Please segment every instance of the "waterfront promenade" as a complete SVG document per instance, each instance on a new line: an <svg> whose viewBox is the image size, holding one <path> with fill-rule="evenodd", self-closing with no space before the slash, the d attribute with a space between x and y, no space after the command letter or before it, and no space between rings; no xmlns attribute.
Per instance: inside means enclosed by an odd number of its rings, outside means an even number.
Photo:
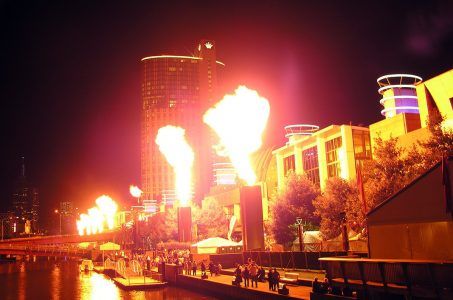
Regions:
<svg viewBox="0 0 453 300"><path fill-rule="evenodd" d="M193 291L195 287L197 291L201 292L206 291L226 298L229 297L237 299L243 298L250 299L310 299L311 286L287 285L289 292L289 296L280 295L275 291L270 291L269 288L268 282L259 282L257 287L245 287L242 282L241 287L233 286L231 281L235 278L230 275L225 275L221 274L216 276L210 276L206 279L201 279L200 274L196 276L188 275L178 275L178 285L185 287L190 287Z"/></svg>

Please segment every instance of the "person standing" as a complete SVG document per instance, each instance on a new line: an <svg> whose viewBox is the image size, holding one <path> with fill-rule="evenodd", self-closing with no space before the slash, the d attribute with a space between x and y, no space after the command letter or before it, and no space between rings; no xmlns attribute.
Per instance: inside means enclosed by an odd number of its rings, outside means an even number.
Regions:
<svg viewBox="0 0 453 300"><path fill-rule="evenodd" d="M249 287L250 274L249 269L247 265L245 265L244 264L242 273L244 281L244 285L245 287Z"/></svg>
<svg viewBox="0 0 453 300"><path fill-rule="evenodd" d="M192 274L191 273L192 264L190 259L186 259L187 263L186 268L186 274L188 275Z"/></svg>
<svg viewBox="0 0 453 300"><path fill-rule="evenodd" d="M274 291L277 290L278 292L280 277L280 275L276 268L274 268L273 277Z"/></svg>
<svg viewBox="0 0 453 300"><path fill-rule="evenodd" d="M200 266L201 272L201 277L203 280L206 276L207 278L206 273L206 267L204 261L202 261Z"/></svg>
<svg viewBox="0 0 453 300"><path fill-rule="evenodd" d="M197 266L196 262L197 261L193 260L192 265L192 275L195 276L196 276Z"/></svg>
<svg viewBox="0 0 453 300"><path fill-rule="evenodd" d="M237 264L236 267L235 273L234 271L235 277L234 284L238 286L240 286L240 284L242 280L241 274L241 270L239 264Z"/></svg>
<svg viewBox="0 0 453 300"><path fill-rule="evenodd" d="M151 259L149 255L148 254L146 261L147 270L151 270Z"/></svg>
<svg viewBox="0 0 453 300"><path fill-rule="evenodd" d="M273 270L271 269L269 269L268 274L268 278L269 290L274 290L273 285L274 278L273 274Z"/></svg>
<svg viewBox="0 0 453 300"><path fill-rule="evenodd" d="M263 282L265 282L265 271L263 267L261 265L258 270L258 281Z"/></svg>
<svg viewBox="0 0 453 300"><path fill-rule="evenodd" d="M209 273L210 271L210 276L212 277L215 271L214 268L214 264L211 260L208 265Z"/></svg>
<svg viewBox="0 0 453 300"><path fill-rule="evenodd" d="M257 289L258 281L258 269L255 263L253 261L250 267L250 275L252 286L253 288L255 282L255 286Z"/></svg>

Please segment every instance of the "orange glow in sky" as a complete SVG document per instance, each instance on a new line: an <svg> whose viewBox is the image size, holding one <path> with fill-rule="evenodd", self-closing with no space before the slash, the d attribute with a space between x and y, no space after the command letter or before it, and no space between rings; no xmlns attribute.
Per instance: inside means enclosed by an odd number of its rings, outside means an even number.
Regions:
<svg viewBox="0 0 453 300"><path fill-rule="evenodd" d="M253 185L256 181L256 176L249 159L250 155L259 149L262 144L262 135L267 123L270 112L270 106L268 100L262 97L255 91L243 86L239 86L232 95L228 94L213 107L206 112L203 117L203 121L211 127L216 133L221 141L215 147L218 155L223 156L228 156L238 173L238 176L242 179L249 185Z"/></svg>
<svg viewBox="0 0 453 300"><path fill-rule="evenodd" d="M191 147L188 143L185 137L185 132L184 128L168 125L159 129L155 142L158 144L161 152L165 157L168 163L172 166L175 173L175 190L180 206L188 206L192 196L192 169L194 158L194 153Z"/></svg>

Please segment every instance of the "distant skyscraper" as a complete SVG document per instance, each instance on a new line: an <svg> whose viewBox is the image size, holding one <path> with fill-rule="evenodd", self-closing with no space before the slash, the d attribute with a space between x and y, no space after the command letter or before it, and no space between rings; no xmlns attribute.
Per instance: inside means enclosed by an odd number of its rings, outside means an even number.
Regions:
<svg viewBox="0 0 453 300"><path fill-rule="evenodd" d="M25 224L28 220L31 224L31 232L38 232L39 212L39 195L37 189L29 185L26 178L25 173L25 160L22 156L22 163L20 173L18 178L15 184L14 191L12 195L12 212L15 219L15 223L16 233L20 233L25 232Z"/></svg>
<svg viewBox="0 0 453 300"><path fill-rule="evenodd" d="M216 47L213 41L204 40L199 44L194 56L182 56L170 55L150 56L142 59L142 104L141 137L141 175L143 195L142 199L154 199L171 201L174 196L174 179L173 170L166 161L155 142L156 135L159 128L168 125L182 126L186 130L186 136L195 153L194 170L194 193L197 200L207 191L213 182L212 165L212 139L207 127L203 124L202 117L207 108L220 99L218 84L219 74L224 67L223 63L216 60Z"/></svg>
<svg viewBox="0 0 453 300"><path fill-rule="evenodd" d="M65 202L60 202L60 207L59 214L61 229L62 234L68 234L75 233L76 231L76 221L77 217L76 215L76 211L73 205L73 202L69 201L63 201Z"/></svg>

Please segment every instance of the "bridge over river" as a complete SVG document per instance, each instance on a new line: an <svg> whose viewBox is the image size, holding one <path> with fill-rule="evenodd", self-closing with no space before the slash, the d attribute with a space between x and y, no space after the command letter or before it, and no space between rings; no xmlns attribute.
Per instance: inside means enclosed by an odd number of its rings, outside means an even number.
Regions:
<svg viewBox="0 0 453 300"><path fill-rule="evenodd" d="M23 255L38 256L73 257L84 257L88 255L89 251L78 247L78 243L89 242L102 242L115 241L117 231L111 231L92 235L86 235L82 236L78 235L65 235L43 236L38 236L10 239L0 241L0 255Z"/></svg>

